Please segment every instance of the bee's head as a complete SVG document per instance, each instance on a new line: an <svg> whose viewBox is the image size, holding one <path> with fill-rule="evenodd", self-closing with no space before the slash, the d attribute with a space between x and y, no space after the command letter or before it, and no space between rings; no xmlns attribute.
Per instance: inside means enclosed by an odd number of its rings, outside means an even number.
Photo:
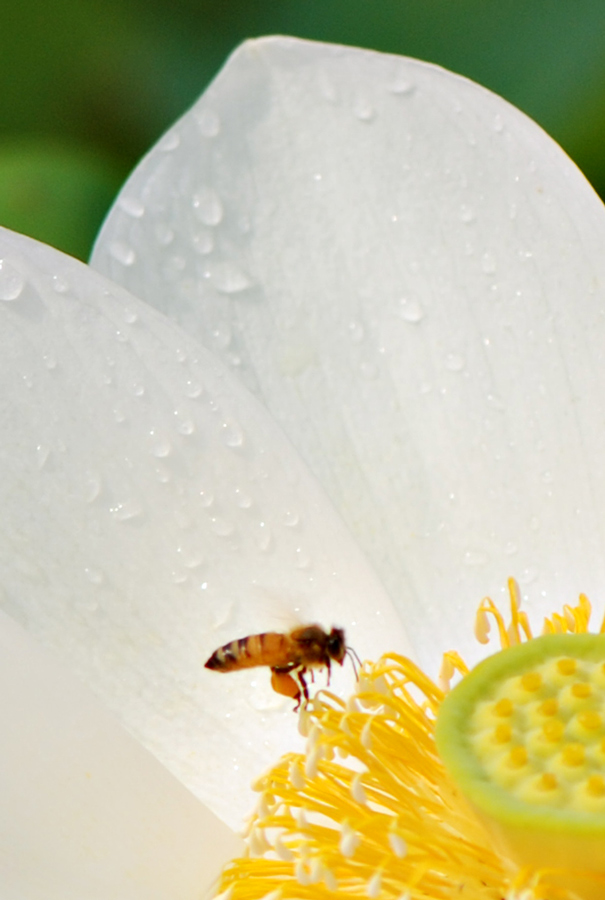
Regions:
<svg viewBox="0 0 605 900"><path fill-rule="evenodd" d="M330 658L342 665L347 652L344 629L332 628L327 639L327 651Z"/></svg>

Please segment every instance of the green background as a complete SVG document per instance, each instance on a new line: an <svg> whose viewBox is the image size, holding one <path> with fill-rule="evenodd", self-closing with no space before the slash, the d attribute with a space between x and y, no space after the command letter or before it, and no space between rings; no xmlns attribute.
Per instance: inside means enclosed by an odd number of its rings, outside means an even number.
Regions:
<svg viewBox="0 0 605 900"><path fill-rule="evenodd" d="M279 33L405 54L433 62L465 75L501 94L541 124L577 163L601 195L605 197L605 0L270 0L246 0L64 0L2 0L0 14L0 223L38 238L85 259L104 216L122 181L164 130L193 103L236 45L248 37Z"/></svg>

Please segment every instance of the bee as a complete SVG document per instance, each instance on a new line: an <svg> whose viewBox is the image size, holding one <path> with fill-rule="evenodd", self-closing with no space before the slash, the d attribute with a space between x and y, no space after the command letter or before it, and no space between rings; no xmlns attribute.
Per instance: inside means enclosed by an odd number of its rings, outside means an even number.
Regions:
<svg viewBox="0 0 605 900"><path fill-rule="evenodd" d="M346 656L350 656L356 676L359 659L354 650L346 645L344 629L333 627L329 633L316 623L295 628L287 633L269 632L251 635L231 642L215 650L205 664L206 668L221 672L225 672L267 665L271 670L271 685L276 692L296 700L295 711L299 709L303 695L306 702L309 698L305 675L308 669L327 667L328 676L327 683L330 683L331 665L333 661L342 665Z"/></svg>

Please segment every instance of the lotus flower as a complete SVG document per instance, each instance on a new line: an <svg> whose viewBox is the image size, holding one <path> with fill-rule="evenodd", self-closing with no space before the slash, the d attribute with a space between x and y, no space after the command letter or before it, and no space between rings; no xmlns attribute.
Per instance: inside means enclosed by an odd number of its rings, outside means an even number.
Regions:
<svg viewBox="0 0 605 900"><path fill-rule="evenodd" d="M603 418L605 219L599 199L560 149L527 118L491 93L432 65L353 49L273 37L247 43L236 52L203 97L161 140L126 183L99 237L90 268L19 235L1 233L2 365L2 648L4 712L1 882L8 895L31 898L193 898L216 877L223 862L238 851L234 833L252 803L248 784L282 753L301 745L290 704L271 692L264 671L220 677L202 668L208 653L231 638L276 627L270 608L284 605L309 621L341 625L362 658L393 650L411 656L434 677L443 651L453 647L473 661L472 615L483 594L500 597L510 573L517 575L530 614L552 609L583 590L598 601L604 574ZM339 693L352 687L353 674L344 667L331 686Z"/></svg>

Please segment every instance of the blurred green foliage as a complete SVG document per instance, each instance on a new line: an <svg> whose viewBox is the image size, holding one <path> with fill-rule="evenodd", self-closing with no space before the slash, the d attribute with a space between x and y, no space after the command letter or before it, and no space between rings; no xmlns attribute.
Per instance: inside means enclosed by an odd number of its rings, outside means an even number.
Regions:
<svg viewBox="0 0 605 900"><path fill-rule="evenodd" d="M207 0L21 0L12 4L5 1L0 9L0 221L85 259L113 195L137 161L167 127L192 104L237 44L248 37L277 33L355 45L418 57L444 66L465 75L501 94L538 121L566 150L605 197L605 5L604 0L222 0L221 4Z"/></svg>

